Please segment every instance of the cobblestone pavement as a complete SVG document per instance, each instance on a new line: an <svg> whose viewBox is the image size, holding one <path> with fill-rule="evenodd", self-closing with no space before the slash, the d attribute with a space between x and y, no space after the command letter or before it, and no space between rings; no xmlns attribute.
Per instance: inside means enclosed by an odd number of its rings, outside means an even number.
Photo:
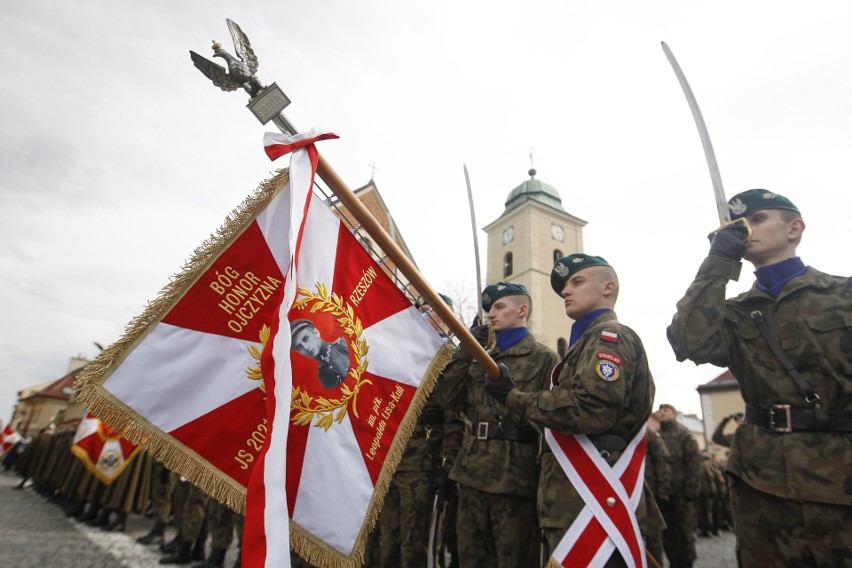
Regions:
<svg viewBox="0 0 852 568"><path fill-rule="evenodd" d="M52 568L160 568L159 560L163 555L155 545L144 546L137 543L136 538L147 533L152 521L140 515L129 515L125 532L111 533L78 522L66 516L61 509L28 487L15 489L20 479L10 472L0 471L0 568L42 568L48 566ZM697 539L698 559L693 568L724 568L736 566L734 550L735 541L733 533L724 531L718 536ZM236 560L236 547L232 546L227 555L224 565L231 568ZM166 534L168 540L174 537L174 530L170 527Z"/></svg>

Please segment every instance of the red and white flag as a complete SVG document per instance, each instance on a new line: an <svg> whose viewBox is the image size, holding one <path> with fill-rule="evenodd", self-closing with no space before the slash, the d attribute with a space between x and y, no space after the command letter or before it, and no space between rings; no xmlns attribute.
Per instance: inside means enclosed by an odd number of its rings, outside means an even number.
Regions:
<svg viewBox="0 0 852 568"><path fill-rule="evenodd" d="M12 429L10 425L7 425L0 434L0 447L2 450L0 454L4 454L14 447L19 442L23 439L20 434Z"/></svg>
<svg viewBox="0 0 852 568"><path fill-rule="evenodd" d="M94 415L104 418L127 439L143 446L157 459L235 510L243 510L250 472L267 436L265 393L260 370L260 356L278 305L292 254L289 248L290 206L304 207L291 203L292 174L283 171L265 183L233 213L215 235L197 249L194 256L140 317L131 322L125 336L102 352L77 378L82 390L80 399ZM314 139L336 137L328 133L315 133Z"/></svg>
<svg viewBox="0 0 852 568"><path fill-rule="evenodd" d="M430 386L450 355L443 341L341 221L315 194L305 210L303 229L295 245L292 271L287 277L281 306L262 360L267 394L268 446L252 476L248 492L242 562L251 568L288 566L290 547L317 566L360 566L369 529L378 515L390 478L400 458L426 394L417 388L422 384ZM292 143L284 135L266 134L265 145L272 160L285 153ZM290 176L296 176L297 164L307 159L315 172L316 156L309 147L291 157ZM288 524L293 535L287 540Z"/></svg>
<svg viewBox="0 0 852 568"><path fill-rule="evenodd" d="M586 435L571 436L546 428L544 437L566 475L583 500L585 505L553 552L550 561L565 567L580 566L603 567L615 551L620 554L626 565L632 568L647 568L644 544L635 514L643 493L646 444L644 425L612 467L606 462Z"/></svg>
<svg viewBox="0 0 852 568"><path fill-rule="evenodd" d="M121 435L90 413L86 412L77 430L70 451L83 462L87 470L107 485L111 483L126 467L139 450L137 446L125 439Z"/></svg>

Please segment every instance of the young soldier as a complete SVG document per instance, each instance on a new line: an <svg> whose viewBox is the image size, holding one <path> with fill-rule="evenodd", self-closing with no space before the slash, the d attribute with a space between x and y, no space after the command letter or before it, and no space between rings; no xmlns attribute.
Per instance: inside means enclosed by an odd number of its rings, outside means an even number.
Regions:
<svg viewBox="0 0 852 568"><path fill-rule="evenodd" d="M742 566L799 565L839 566L852 564L852 426L852 279L828 275L805 265L795 252L806 226L797 208L786 198L763 189L754 189L738 194L727 203L733 220L745 219L751 228L751 240L741 223L727 225L713 235L709 253L680 303L667 335L678 358L728 367L738 380L746 406L745 419L733 439L727 467L730 477L738 556ZM733 299L725 300L726 281L739 277L742 257L754 264L757 281L750 290Z"/></svg>
<svg viewBox="0 0 852 568"><path fill-rule="evenodd" d="M461 567L525 568L534 565L537 548L536 495L539 473L536 455L539 436L534 428L514 415L502 404L497 403L485 392L483 368L463 348L445 370L441 394L446 412L460 412L467 428L450 476L459 486L457 529L458 550ZM526 327L532 308L527 289L521 285L500 281L485 288L482 295L483 304L497 343L488 350L493 359L508 368L517 381L519 391L532 393L547 387L551 370L558 360L552 350L537 342ZM471 330L481 343L486 343L487 327Z"/></svg>
<svg viewBox="0 0 852 568"><path fill-rule="evenodd" d="M652 409L654 385L642 342L632 330L618 321L614 309L619 288L615 271L603 258L582 254L572 254L557 261L551 273L551 286L564 300L566 313L573 321L567 354L553 371L554 381L535 392L516 388L510 372L504 370L499 380L488 380L486 388L495 399L523 417L547 428L538 498L538 514L550 557L560 565L587 565L592 557L574 555L590 551L618 566L626 553L639 565L645 546L635 529L637 520L644 523L646 504L642 499L652 499L637 471L644 459L645 437L644 428ZM615 487L621 480L613 467L623 455L638 469L624 491L641 497L634 503L616 499L617 492L608 490L602 496L589 489L586 479L604 477ZM612 549L602 535L600 542L589 536L598 515L589 512L602 509L597 499L603 497L603 515L609 509L628 521L619 525L619 532L628 549ZM594 468L569 479L569 469L563 469L564 458L571 463L590 463Z"/></svg>

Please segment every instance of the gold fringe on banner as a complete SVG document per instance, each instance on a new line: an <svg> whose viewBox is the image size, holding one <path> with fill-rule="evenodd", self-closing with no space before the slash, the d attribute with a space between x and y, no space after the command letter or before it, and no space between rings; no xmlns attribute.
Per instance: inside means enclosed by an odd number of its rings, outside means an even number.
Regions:
<svg viewBox="0 0 852 568"><path fill-rule="evenodd" d="M291 520L291 546L301 557L315 565L325 568L360 568L364 561L364 554L368 538L375 525L380 513L393 476L416 426L417 421L441 373L452 357L454 350L449 344L445 344L437 352L426 371L418 389L396 433L376 483L364 522L352 550L349 555L342 554Z"/></svg>
<svg viewBox="0 0 852 568"><path fill-rule="evenodd" d="M130 354L175 306L222 253L230 247L268 205L288 180L288 170L283 169L264 182L231 213L219 229L198 247L179 273L173 276L154 301L149 303L143 313L127 325L124 336L104 350L79 374L75 382L79 401L91 412L132 443L142 446L167 468L183 476L212 497L243 514L245 506L245 488L189 448L155 426L105 389L102 385Z"/></svg>

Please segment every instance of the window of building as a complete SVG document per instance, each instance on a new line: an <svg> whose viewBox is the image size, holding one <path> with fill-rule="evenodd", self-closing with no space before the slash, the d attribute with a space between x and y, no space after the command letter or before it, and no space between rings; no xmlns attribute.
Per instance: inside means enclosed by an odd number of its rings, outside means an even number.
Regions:
<svg viewBox="0 0 852 568"><path fill-rule="evenodd" d="M553 263L555 264L558 260L564 256L561 250L557 249L554 249L553 254Z"/></svg>
<svg viewBox="0 0 852 568"><path fill-rule="evenodd" d="M509 252L504 256L503 271L503 276L506 277L511 276L513 272L513 256L511 252Z"/></svg>

